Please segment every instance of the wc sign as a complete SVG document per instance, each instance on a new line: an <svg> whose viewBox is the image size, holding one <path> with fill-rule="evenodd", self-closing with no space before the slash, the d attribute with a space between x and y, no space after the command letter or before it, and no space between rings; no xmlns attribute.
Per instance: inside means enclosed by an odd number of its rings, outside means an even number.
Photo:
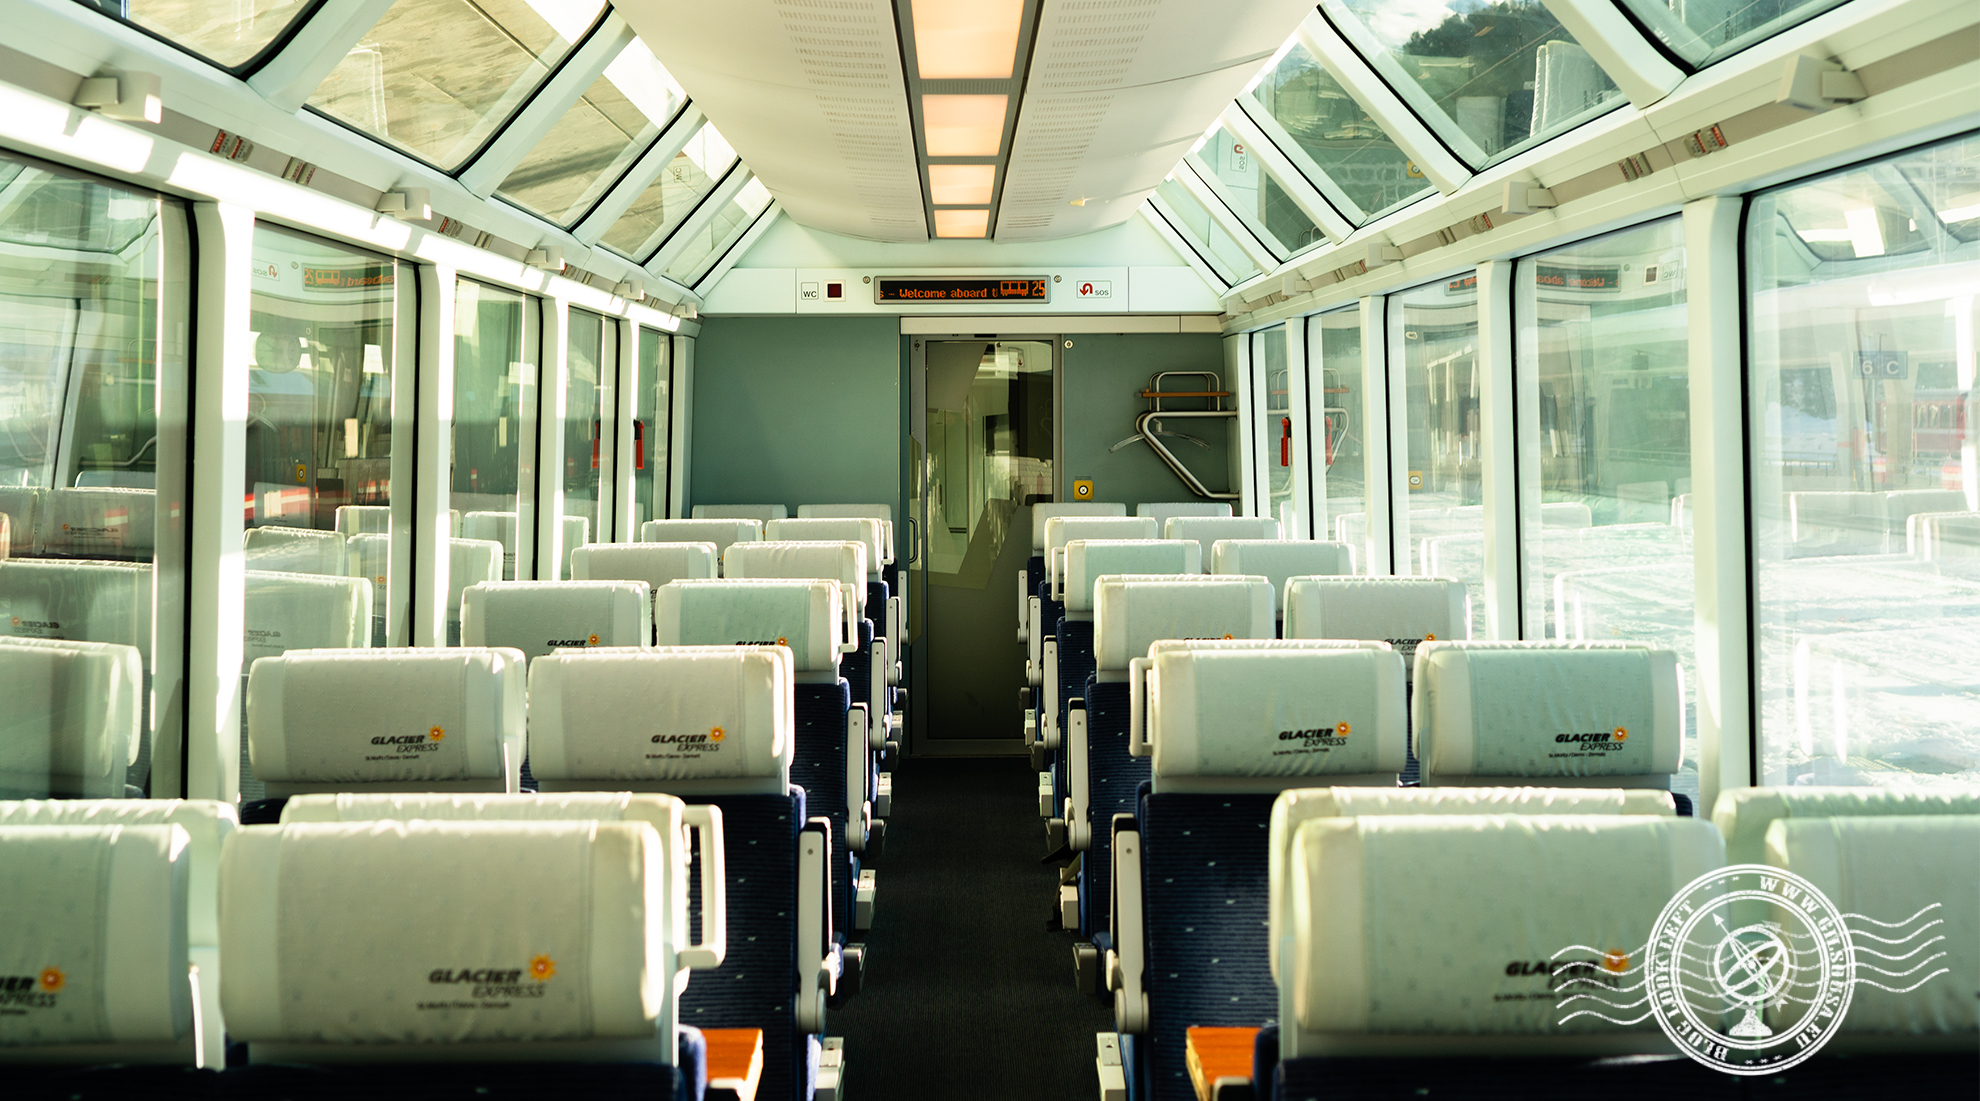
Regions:
<svg viewBox="0 0 1980 1101"><path fill-rule="evenodd" d="M1111 299L1111 281L1084 280L1076 285L1076 296L1081 299Z"/></svg>

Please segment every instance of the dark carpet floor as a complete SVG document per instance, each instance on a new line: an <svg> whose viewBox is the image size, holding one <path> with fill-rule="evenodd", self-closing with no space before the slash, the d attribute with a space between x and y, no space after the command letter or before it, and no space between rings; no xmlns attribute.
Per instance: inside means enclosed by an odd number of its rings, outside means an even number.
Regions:
<svg viewBox="0 0 1980 1101"><path fill-rule="evenodd" d="M1036 810L1036 775L1022 758L916 759L903 760L895 774L895 799L883 858L877 865L876 921L868 936L866 985L856 998L828 1015L827 1034L846 1038L846 1093L859 1101L942 1099L1089 1101L1096 1095L1095 1033L1113 1029L1111 1008L1074 989L1071 933L1046 930L1057 883L1056 867L1042 864L1045 834Z"/></svg>

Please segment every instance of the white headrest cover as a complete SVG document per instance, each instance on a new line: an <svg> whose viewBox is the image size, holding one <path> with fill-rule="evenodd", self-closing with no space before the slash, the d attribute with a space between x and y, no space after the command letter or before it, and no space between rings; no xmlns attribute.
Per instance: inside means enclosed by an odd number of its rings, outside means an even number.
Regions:
<svg viewBox="0 0 1980 1101"><path fill-rule="evenodd" d="M463 591L472 584L502 581L504 552L501 543L491 540L469 539L450 539L449 608L450 617L458 620Z"/></svg>
<svg viewBox="0 0 1980 1101"><path fill-rule="evenodd" d="M1310 820L1298 827L1291 856L1292 1016L1304 1032L1347 1034L1415 1034L1430 1048L1441 1035L1607 1033L1624 1046L1632 1042L1625 1029L1589 1015L1560 1023L1552 969L1510 974L1506 961L1600 962L1604 957L1585 952L1557 953L1573 945L1632 953L1648 942L1652 925L1673 894L1723 861L1723 843L1711 824L1692 818L1480 816L1360 817ZM1658 1026L1646 1020L1634 1027L1654 1033Z"/></svg>
<svg viewBox="0 0 1980 1101"><path fill-rule="evenodd" d="M855 587L863 599L870 560L865 543L850 541L817 542L765 541L731 546L723 555L723 575L731 579L765 578L824 579Z"/></svg>
<svg viewBox="0 0 1980 1101"><path fill-rule="evenodd" d="M1428 788L1334 787L1286 790L1275 801L1269 826L1269 962L1275 980L1278 976L1281 929L1290 923L1285 888L1289 882L1292 837L1300 825L1309 819L1388 815L1645 815L1674 817L1677 809L1669 792L1643 789L1502 787Z"/></svg>
<svg viewBox="0 0 1980 1101"><path fill-rule="evenodd" d="M1114 575L1096 580L1094 649L1097 670L1126 670L1131 659L1147 655L1150 644L1161 639L1230 638L1272 639L1277 634L1270 584L1261 578L1207 577L1191 580Z"/></svg>
<svg viewBox="0 0 1980 1101"><path fill-rule="evenodd" d="M1778 819L1915 815L1980 815L1980 792L1933 792L1865 787L1793 787L1732 788L1721 792L1710 816L1726 838L1729 863L1761 863L1765 858L1766 835L1771 824Z"/></svg>
<svg viewBox="0 0 1980 1101"><path fill-rule="evenodd" d="M149 558L155 545L156 495L153 489L97 487L49 489L40 499L37 515L39 550L44 554L83 557L132 557Z"/></svg>
<svg viewBox="0 0 1980 1101"><path fill-rule="evenodd" d="M373 822L248 827L233 834L222 857L222 1004L231 1038L253 1042L418 1043L652 1038L675 968L670 940L669 856L664 838L645 822Z"/></svg>
<svg viewBox="0 0 1980 1101"><path fill-rule="evenodd" d="M764 522L751 519L666 519L647 521L640 526L640 538L641 542L708 542L715 544L717 561L732 543L761 540Z"/></svg>
<svg viewBox="0 0 1980 1101"><path fill-rule="evenodd" d="M1253 575L1264 576L1271 581L1275 594L1284 594L1289 578L1318 575L1352 575L1354 568L1353 548L1347 543L1297 540L1218 540L1211 547L1211 572L1217 574Z"/></svg>
<svg viewBox="0 0 1980 1101"><path fill-rule="evenodd" d="M1045 541L1041 553L1046 555L1048 568L1054 553L1074 539L1154 539L1160 537L1159 525L1152 520L1114 515L1093 516L1057 516L1047 519L1044 528Z"/></svg>
<svg viewBox="0 0 1980 1101"><path fill-rule="evenodd" d="M7 700L0 712L0 789L18 797L49 795L117 797L123 796L128 767L136 762L140 744L143 701L142 661L136 648L121 644L0 637L0 684L6 685Z"/></svg>
<svg viewBox="0 0 1980 1101"><path fill-rule="evenodd" d="M1358 647L1230 650L1156 648L1148 682L1149 732L1157 790L1165 788L1164 779L1192 777L1303 777L1401 772L1406 762L1407 737L1405 683L1401 658L1391 650Z"/></svg>
<svg viewBox="0 0 1980 1101"><path fill-rule="evenodd" d="M1058 517L1124 517L1128 514L1124 503L1042 503L1032 506L1032 551L1034 555L1043 555L1047 550L1046 525L1050 519Z"/></svg>
<svg viewBox="0 0 1980 1101"><path fill-rule="evenodd" d="M785 784L794 750L793 669L788 648L711 646L593 654L559 654L537 660L530 673L532 773L545 780L628 781L778 777Z"/></svg>
<svg viewBox="0 0 1980 1101"><path fill-rule="evenodd" d="M1189 501L1185 502L1158 502L1137 504L1135 516L1153 518L1161 522L1174 517L1199 517L1212 518L1231 517L1233 508L1229 503L1218 502Z"/></svg>
<svg viewBox="0 0 1980 1101"><path fill-rule="evenodd" d="M501 542L507 551L513 553L519 517L515 511L469 511L462 516L462 536L466 538L485 539Z"/></svg>
<svg viewBox="0 0 1980 1101"><path fill-rule="evenodd" d="M1280 528L1277 520L1259 517L1206 517L1176 516L1163 521L1163 537L1171 539L1188 539L1198 541L1204 545L1203 560L1206 573L1212 563L1211 547L1219 540L1279 540Z"/></svg>
<svg viewBox="0 0 1980 1101"><path fill-rule="evenodd" d="M1424 776L1568 777L1669 775L1680 768L1683 720L1676 654L1634 645L1426 642L1417 650L1413 726Z"/></svg>
<svg viewBox="0 0 1980 1101"><path fill-rule="evenodd" d="M190 1033L193 1017L185 924L189 866L187 833L182 827L167 825L6 825L0 833L0 919L0 1027L0 1051L16 1045L174 1041Z"/></svg>
<svg viewBox="0 0 1980 1101"><path fill-rule="evenodd" d="M372 506L339 506L335 512L335 529L345 535L370 534L389 534L391 514L391 506L376 505Z"/></svg>
<svg viewBox="0 0 1980 1101"><path fill-rule="evenodd" d="M249 668L255 660L295 649L368 647L372 641L373 583L365 577L341 577L247 570L243 580L245 637L242 668Z"/></svg>
<svg viewBox="0 0 1980 1101"><path fill-rule="evenodd" d="M1200 574L1199 545L1190 542L1149 539L1075 539L1065 544L1065 578L1063 586L1066 611L1086 612L1093 609L1093 583L1098 576L1113 574L1155 575Z"/></svg>
<svg viewBox="0 0 1980 1101"><path fill-rule="evenodd" d="M662 587L655 597L656 642L663 646L783 645L791 649L797 672L835 670L842 609L840 584L823 580L759 579L755 580L677 581Z"/></svg>
<svg viewBox="0 0 1980 1101"><path fill-rule="evenodd" d="M1804 876L1842 912L1898 925L1888 929L1857 918L1846 922L1860 933L1856 941L1858 976L1843 1028L1852 1033L1887 1033L1906 1038L1951 1034L1957 1048L1971 1054L1976 1020L1974 976L1980 973L1980 814L1870 817L1785 818L1774 821L1766 833L1766 863ZM1866 932L1901 944L1881 944L1860 935ZM1924 950L1900 962L1890 959L1922 946ZM1903 994L1880 988L1876 984L1899 988L1918 986ZM1924 966L1902 977L1891 977L1924 961ZM1942 967L1951 972L1922 982ZM1933 921L1944 922L1915 937Z"/></svg>
<svg viewBox="0 0 1980 1101"><path fill-rule="evenodd" d="M249 528L244 534L245 563L248 569L260 571L339 576L347 574L347 536L339 532L277 526Z"/></svg>
<svg viewBox="0 0 1980 1101"><path fill-rule="evenodd" d="M371 581L374 600L374 614L384 615L383 601L386 591L391 548L389 535L378 533L360 533L349 537L347 545L347 566L351 576L365 578Z"/></svg>
<svg viewBox="0 0 1980 1101"><path fill-rule="evenodd" d="M524 658L517 649L437 649L297 650L257 661L250 674L247 703L251 765L261 780L316 784L491 780L504 778L506 759L520 762L524 727Z"/></svg>
<svg viewBox="0 0 1980 1101"><path fill-rule="evenodd" d="M13 826L42 825L90 826L179 826L187 832L190 866L188 884L187 939L193 946L214 946L218 942L217 877L222 842L239 825L236 809L231 803L205 800L115 798L91 800L34 800L0 803L0 831Z"/></svg>
<svg viewBox="0 0 1980 1101"><path fill-rule="evenodd" d="M888 504L814 504L799 506L798 517L806 519L817 518L872 518L891 524L893 519L892 507Z"/></svg>
<svg viewBox="0 0 1980 1101"><path fill-rule="evenodd" d="M642 646L651 640L651 603L649 587L642 581L562 581L480 583L463 591L461 643L465 646L494 646L514 648L532 660L562 647L615 646Z"/></svg>
<svg viewBox="0 0 1980 1101"><path fill-rule="evenodd" d="M1284 635L1289 638L1376 638L1391 642L1407 655L1413 653L1417 642L1427 639L1446 640L1469 638L1470 611L1467 590L1462 581L1434 578L1296 577L1285 582Z"/></svg>
<svg viewBox="0 0 1980 1101"><path fill-rule="evenodd" d="M691 514L694 519L748 519L762 523L788 517L787 507L782 504L743 504L734 505L693 506Z"/></svg>
<svg viewBox="0 0 1980 1101"><path fill-rule="evenodd" d="M281 815L281 824L390 820L406 822L424 820L465 821L555 821L648 822L660 830L679 821L682 800L665 793L601 792L513 794L354 793L296 795L285 803Z"/></svg>
<svg viewBox="0 0 1980 1101"><path fill-rule="evenodd" d="M887 556L886 523L878 519L866 518L802 518L774 520L765 525L765 538L769 540L796 541L854 541L863 545L868 570L877 575Z"/></svg>
<svg viewBox="0 0 1980 1101"><path fill-rule="evenodd" d="M0 611L0 636L119 643L135 646L148 666L152 643L153 597L153 566L148 563L10 560L0 570Z"/></svg>
<svg viewBox="0 0 1980 1101"><path fill-rule="evenodd" d="M719 553L713 542L593 544L576 549L572 555L573 577L579 580L644 580L653 591L676 579L714 579L719 573Z"/></svg>

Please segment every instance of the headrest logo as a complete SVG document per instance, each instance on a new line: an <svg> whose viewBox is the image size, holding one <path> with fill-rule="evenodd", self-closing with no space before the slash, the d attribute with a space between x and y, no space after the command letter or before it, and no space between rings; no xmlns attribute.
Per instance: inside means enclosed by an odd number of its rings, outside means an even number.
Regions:
<svg viewBox="0 0 1980 1101"><path fill-rule="evenodd" d="M1424 641L1437 641L1437 636L1433 633L1427 633L1424 637Z"/></svg>
<svg viewBox="0 0 1980 1101"><path fill-rule="evenodd" d="M788 641L787 637L779 637L776 641L776 645L788 646Z"/></svg>
<svg viewBox="0 0 1980 1101"><path fill-rule="evenodd" d="M1292 754L1323 753L1346 745L1351 728L1350 724L1344 721L1329 725L1325 724L1313 728L1279 731L1277 741L1284 743L1297 743L1275 751L1274 756Z"/></svg>
<svg viewBox="0 0 1980 1101"><path fill-rule="evenodd" d="M600 641L600 636L594 633L588 636L588 645L593 646L599 645Z"/></svg>
<svg viewBox="0 0 1980 1101"><path fill-rule="evenodd" d="M1222 637L1226 640L1230 640L1234 638L1233 634L1227 633Z"/></svg>
<svg viewBox="0 0 1980 1101"><path fill-rule="evenodd" d="M555 976L556 972L555 961L546 955L538 954L530 960L529 971L530 977L536 981L543 982Z"/></svg>
<svg viewBox="0 0 1980 1101"><path fill-rule="evenodd" d="M1613 737L1616 742L1623 742L1627 740L1628 734L1626 728L1618 726L1613 730Z"/></svg>
<svg viewBox="0 0 1980 1101"><path fill-rule="evenodd" d="M717 743L721 742L726 736L724 729L719 725L711 728L709 740Z"/></svg>
<svg viewBox="0 0 1980 1101"><path fill-rule="evenodd" d="M1336 725L1336 735L1343 739L1347 738L1351 731L1351 727L1349 723L1345 722L1341 722Z"/></svg>
<svg viewBox="0 0 1980 1101"><path fill-rule="evenodd" d="M1630 953L1620 949L1611 949L1603 955L1602 966L1608 972L1618 974L1625 972L1630 968Z"/></svg>
<svg viewBox="0 0 1980 1101"><path fill-rule="evenodd" d="M431 728L428 732L428 739L433 742L438 742L444 739L445 735L443 728L437 725Z"/></svg>
<svg viewBox="0 0 1980 1101"><path fill-rule="evenodd" d="M38 978L38 986L45 993L56 993L62 990L66 984L66 974L58 967L50 966L43 969Z"/></svg>

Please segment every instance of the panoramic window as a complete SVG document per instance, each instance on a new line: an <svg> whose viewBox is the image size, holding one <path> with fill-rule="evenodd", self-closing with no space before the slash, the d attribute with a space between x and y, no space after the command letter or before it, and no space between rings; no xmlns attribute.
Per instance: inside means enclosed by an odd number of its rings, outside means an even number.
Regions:
<svg viewBox="0 0 1980 1101"><path fill-rule="evenodd" d="M1431 182L1306 48L1295 43L1272 71L1268 72L1249 94L1259 109L1248 111L1293 163L1357 225L1433 190Z"/></svg>
<svg viewBox="0 0 1980 1101"><path fill-rule="evenodd" d="M1371 573L1372 546L1369 540L1366 485L1380 482L1380 471L1370 472L1368 464L1382 459L1368 450L1364 442L1369 408L1363 380L1361 310L1356 306L1308 318L1308 404L1322 409L1321 419L1308 425L1310 448L1309 468L1316 483L1311 495L1319 512L1313 526L1314 538L1343 541L1354 547L1356 574Z"/></svg>
<svg viewBox="0 0 1980 1101"><path fill-rule="evenodd" d="M1278 520L1287 537L1299 529L1298 508L1298 474L1293 455L1293 433L1305 430L1291 406L1286 330L1283 325L1252 334L1252 377L1264 399L1253 430L1260 477L1261 515Z"/></svg>
<svg viewBox="0 0 1980 1101"><path fill-rule="evenodd" d="M498 194L561 225L573 226L646 150L685 104L685 94L640 40L631 42L504 181Z"/></svg>
<svg viewBox="0 0 1980 1101"><path fill-rule="evenodd" d="M671 339L669 333L641 327L636 362L636 411L631 472L634 500L631 529L636 534L643 522L667 516L671 410ZM624 484L625 474L621 471L620 482Z"/></svg>
<svg viewBox="0 0 1980 1101"><path fill-rule="evenodd" d="M718 262L735 240L745 233L771 201L770 194L757 179L751 178L732 199L723 205L706 224L695 231L668 265L665 274L678 283L691 287L700 282Z"/></svg>
<svg viewBox="0 0 1980 1101"><path fill-rule="evenodd" d="M238 68L250 62L279 37L297 17L311 6L311 0L79 0L84 6L127 21L178 46L226 68Z"/></svg>
<svg viewBox="0 0 1980 1101"><path fill-rule="evenodd" d="M584 310L572 309L569 313L563 461L564 516L562 556L554 579L569 579L571 551L589 542L609 540L608 518L599 511L602 460L612 448L611 413L605 409L606 379L617 374L618 322Z"/></svg>
<svg viewBox="0 0 1980 1101"><path fill-rule="evenodd" d="M1645 641L1676 652L1687 674L1695 668L1695 603L1690 535L1689 359L1683 233L1681 219L1671 218L1519 261L1515 272L1517 333L1515 377L1525 638L1571 641ZM1696 745L1687 743L1679 789L1696 795ZM1695 730L1694 678L1686 676L1687 731Z"/></svg>
<svg viewBox="0 0 1980 1101"><path fill-rule="evenodd" d="M715 186L736 162L736 154L713 126L703 124L659 176L605 234L601 243L627 256L645 262Z"/></svg>
<svg viewBox="0 0 1980 1101"><path fill-rule="evenodd" d="M454 170L475 154L526 101L599 18L605 0L398 0L309 97L309 106L444 169Z"/></svg>
<svg viewBox="0 0 1980 1101"><path fill-rule="evenodd" d="M1749 207L1746 245L1750 348L1748 387L1752 552L1755 560L1760 781L1970 790L1980 779L1980 483L1974 454L1976 289L1980 289L1980 139L1967 137L1759 195Z"/></svg>
<svg viewBox="0 0 1980 1101"><path fill-rule="evenodd" d="M1280 183L1271 177L1258 155L1220 125L1188 156L1200 175L1249 228L1282 258L1324 241L1326 237L1296 205Z"/></svg>
<svg viewBox="0 0 1980 1101"><path fill-rule="evenodd" d="M1180 235L1191 241L1199 256L1228 285L1234 285L1259 273L1259 269L1239 243L1217 223L1210 213L1181 183L1171 176L1158 186L1156 193L1168 213L1166 219Z"/></svg>
<svg viewBox="0 0 1980 1101"><path fill-rule="evenodd" d="M1483 590L1484 538L1480 446L1480 399L1476 275L1469 273L1393 296L1388 306L1391 368L1399 365L1404 379L1407 470L1395 473L1406 478L1408 505L1394 520L1398 574L1452 578L1466 582L1471 597L1473 638L1487 637Z"/></svg>
<svg viewBox="0 0 1980 1101"><path fill-rule="evenodd" d="M1591 57L1538 0L1502 0L1481 4L1446 2L1412 5L1389 0L1323 0L1322 9L1375 68L1462 158L1478 168L1577 125L1624 102L1621 93Z"/></svg>
<svg viewBox="0 0 1980 1101"><path fill-rule="evenodd" d="M184 326L184 315L168 315L162 284L177 284L171 300L184 303L183 255L165 257L160 223L179 214L153 196L0 155L0 292L0 647L31 639L124 645L136 652L144 684L132 687L139 716L135 764L115 751L94 762L63 762L51 756L47 738L66 693L20 694L10 684L0 695L0 798L117 797L149 791L154 746L172 761L170 787L178 783L178 700L183 570L183 434L159 426L184 418L185 364L177 345L158 336Z"/></svg>
<svg viewBox="0 0 1980 1101"><path fill-rule="evenodd" d="M464 279L457 282L452 450L451 505L460 521L452 560L449 644L458 644L459 591L464 585L486 580L533 579L536 400L540 324L538 300Z"/></svg>
<svg viewBox="0 0 1980 1101"><path fill-rule="evenodd" d="M1680 0L1623 0L1627 7L1660 40L1691 65L1700 66L1716 61L1839 5L1843 0L1715 0L1703 3Z"/></svg>

